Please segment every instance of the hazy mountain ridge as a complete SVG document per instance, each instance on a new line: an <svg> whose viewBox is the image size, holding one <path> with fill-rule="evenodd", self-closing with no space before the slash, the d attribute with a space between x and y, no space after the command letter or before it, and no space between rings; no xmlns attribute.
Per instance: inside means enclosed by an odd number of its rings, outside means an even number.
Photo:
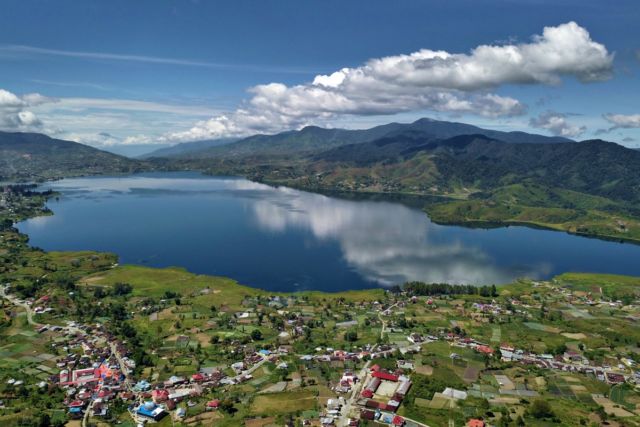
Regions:
<svg viewBox="0 0 640 427"><path fill-rule="evenodd" d="M146 157L165 157L185 159L226 158L231 159L243 157L270 157L288 155L306 155L346 145L370 142L385 137L394 137L412 132L423 137L443 139L466 134L478 134L515 143L531 142L536 143L554 143L572 141L565 138L544 136L522 132L506 132L484 129L463 123L440 121L424 118L408 124L398 123L391 123L374 127L369 129L355 130L335 128L330 129L313 126L309 126L297 131L287 131L272 135L255 135L227 144L215 147L206 147L202 149L191 149L181 152L157 152ZM196 143L184 143L174 146L177 148L189 144L196 148Z"/></svg>
<svg viewBox="0 0 640 427"><path fill-rule="evenodd" d="M194 141L181 143L167 147L164 147L136 156L140 159L146 159L158 157L172 157L184 155L192 152L196 152L208 149L213 147L220 146L236 142L239 138L221 138L217 139Z"/></svg>

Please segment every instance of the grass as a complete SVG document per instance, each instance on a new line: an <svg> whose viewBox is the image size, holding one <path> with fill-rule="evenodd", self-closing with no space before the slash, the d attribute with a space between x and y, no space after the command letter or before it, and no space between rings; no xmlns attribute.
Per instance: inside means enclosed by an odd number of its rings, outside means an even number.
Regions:
<svg viewBox="0 0 640 427"><path fill-rule="evenodd" d="M530 185L516 184L496 189L488 194L486 198L479 198L453 201L428 205L425 209L434 222L446 224L457 224L490 227L506 225L525 225L608 239L640 242L640 220L626 214L624 208L607 199L573 191L555 188L549 189Z"/></svg>
<svg viewBox="0 0 640 427"><path fill-rule="evenodd" d="M191 297L189 301L196 312L200 313L208 311L211 304L228 306L234 310L242 309L242 302L246 297L259 296L286 296L290 294L270 292L241 285L229 278L193 274L182 268L172 267L162 269L131 265L124 265L84 277L79 283L83 286L112 286L116 283L127 283L133 286L132 297L163 297L167 291L176 292L181 296L187 296ZM381 300L384 296L384 289L372 289L368 290L357 290L334 293L327 293L316 291L295 293L295 296L308 298L312 305L322 302L330 303L339 299L348 302Z"/></svg>
<svg viewBox="0 0 640 427"><path fill-rule="evenodd" d="M255 398L251 406L251 413L254 415L262 415L279 414L294 413L300 411L312 410L316 408L316 393L312 390L299 390L301 391L276 393L264 395L260 395Z"/></svg>
<svg viewBox="0 0 640 427"><path fill-rule="evenodd" d="M636 277L608 274L578 273L565 273L556 277L555 281L572 289L586 292L590 292L596 295L602 293L608 296L627 294L637 295L640 290L640 277Z"/></svg>

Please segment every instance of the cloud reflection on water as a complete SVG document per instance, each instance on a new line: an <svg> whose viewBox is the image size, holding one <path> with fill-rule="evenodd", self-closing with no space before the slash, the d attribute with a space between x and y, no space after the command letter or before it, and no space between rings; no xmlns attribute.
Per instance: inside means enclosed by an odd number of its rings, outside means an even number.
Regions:
<svg viewBox="0 0 640 427"><path fill-rule="evenodd" d="M544 266L500 267L478 246L455 239L444 242L431 235L440 227L431 223L422 212L397 204L381 202L349 201L279 187L252 205L257 222L262 228L274 232L284 232L289 228L308 229L317 239L337 241L348 264L366 278L386 285L395 284L410 280L417 280L429 282L467 283L505 283L522 276L541 277L549 268Z"/></svg>
<svg viewBox="0 0 640 427"><path fill-rule="evenodd" d="M144 196L210 194L217 194L243 198L259 229L266 232L283 234L292 230L309 231L316 240L337 243L348 266L366 279L384 285L390 285L412 280L435 282L487 284L492 283L507 283L518 277L525 276L535 278L547 276L552 269L549 264L529 265L500 265L477 243L473 242L474 232L455 233L453 227L443 227L431 223L423 212L396 203L344 200L282 187L277 188L237 178L209 178L192 174L167 178L140 175L123 177L82 178L61 181L51 184L55 190L62 191L65 197L77 197L100 200L113 194Z"/></svg>

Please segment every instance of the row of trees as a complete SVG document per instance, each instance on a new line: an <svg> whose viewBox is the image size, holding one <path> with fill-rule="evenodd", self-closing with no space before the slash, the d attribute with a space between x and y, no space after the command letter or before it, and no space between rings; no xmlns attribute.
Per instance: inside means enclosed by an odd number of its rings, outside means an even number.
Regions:
<svg viewBox="0 0 640 427"><path fill-rule="evenodd" d="M429 296L442 295L478 295L484 297L498 297L498 292L495 285L487 286L459 285L455 285L444 283L427 283L415 281L404 283L403 290L411 295Z"/></svg>

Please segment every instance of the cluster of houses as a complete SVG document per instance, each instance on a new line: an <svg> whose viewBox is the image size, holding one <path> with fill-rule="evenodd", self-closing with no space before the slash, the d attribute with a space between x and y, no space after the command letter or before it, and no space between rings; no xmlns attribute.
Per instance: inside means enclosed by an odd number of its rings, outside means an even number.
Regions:
<svg viewBox="0 0 640 427"><path fill-rule="evenodd" d="M331 398L327 400L325 413L320 417L320 424L324 427L334 426L341 415L342 408L346 403L344 397L340 397L336 399Z"/></svg>
<svg viewBox="0 0 640 427"><path fill-rule="evenodd" d="M406 396L412 384L410 379L401 368L393 372L384 371L379 365L375 365L370 368L367 382L361 393L361 398L357 402L362 408L361 417L365 419L380 419L384 412L395 413Z"/></svg>
<svg viewBox="0 0 640 427"><path fill-rule="evenodd" d="M90 408L94 416L107 416L110 402L118 396L126 400L128 396L124 394L127 390L126 376L135 366L135 362L127 357L129 353L125 345L106 332L98 325L94 327L79 326L74 324L62 329L68 332L70 336L66 341L52 345L65 354L57 360L57 366L60 370L59 374L51 377L51 382L64 389L66 396L65 403L72 418L80 418ZM75 350L81 349L82 355ZM55 330L60 327L54 327L49 330Z"/></svg>
<svg viewBox="0 0 640 427"><path fill-rule="evenodd" d="M626 364L622 364L614 369L609 366L600 366L590 365L590 361L585 357L577 352L567 351L563 354L559 355L543 354L537 354L516 349L506 344L500 346L501 360L511 362L516 362L526 365L534 365L540 368L580 373L590 375L592 375L599 380L608 384L613 385L623 383L628 380L635 383L640 383L640 371L632 371L631 375L625 375L624 370L636 365L634 361L625 358Z"/></svg>

